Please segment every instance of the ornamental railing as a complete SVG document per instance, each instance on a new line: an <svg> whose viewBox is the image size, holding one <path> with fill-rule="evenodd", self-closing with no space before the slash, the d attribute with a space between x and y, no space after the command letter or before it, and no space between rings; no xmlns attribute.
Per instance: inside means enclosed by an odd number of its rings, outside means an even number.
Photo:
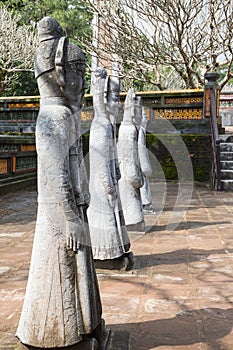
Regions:
<svg viewBox="0 0 233 350"><path fill-rule="evenodd" d="M0 135L0 178L16 176L22 175L28 173L35 173L37 168L37 157L36 152L35 139L33 135L32 137L26 136L10 136Z"/></svg>
<svg viewBox="0 0 233 350"><path fill-rule="evenodd" d="M219 143L218 128L216 116L216 110L211 110L211 119L205 112L205 89L197 89L193 90L169 91L156 91L138 92L137 94L141 96L143 104L146 108L147 117L153 127L153 131L158 119L162 117L174 123L176 128L180 126L180 131L186 133L184 128L189 124L195 125L195 133L210 135L210 126L213 148L213 161L215 170L217 185L217 189L221 189L220 169L219 160ZM0 177L36 170L36 156L34 135L32 132L31 138L22 143L16 143L9 137L1 137L0 142ZM40 96L34 96L32 97L0 97L0 132L2 126L5 131L11 126L15 127L15 131L24 131L24 126L29 124L34 126L38 115ZM85 95L82 116L82 125L88 130L94 114L93 112L92 95ZM126 94L122 92L121 97L122 107ZM210 98L211 102L216 96L211 93ZM204 125L208 125L209 129L204 132ZM223 102L226 103L226 97Z"/></svg>
<svg viewBox="0 0 233 350"><path fill-rule="evenodd" d="M193 90L167 91L157 91L135 92L142 97L143 104L147 109L147 113L148 119L152 120L162 117L171 120L201 120L205 117L203 114L203 107L204 89L191 89ZM37 118L40 100L39 96L23 97L0 97L0 126L4 123L21 123L28 122L35 123ZM91 121L93 118L93 109L92 94L86 94L84 98L84 102L82 114L82 121ZM232 101L232 95L227 92L222 92L220 96L220 110L227 105L230 109ZM124 101L126 94L122 92L121 97L122 104Z"/></svg>

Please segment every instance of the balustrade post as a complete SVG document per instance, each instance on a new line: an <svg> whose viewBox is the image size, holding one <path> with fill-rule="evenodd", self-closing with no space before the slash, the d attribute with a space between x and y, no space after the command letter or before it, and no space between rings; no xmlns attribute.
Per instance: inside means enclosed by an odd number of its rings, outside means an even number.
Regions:
<svg viewBox="0 0 233 350"><path fill-rule="evenodd" d="M218 130L217 119L219 115L219 108L220 92L217 80L219 78L219 74L215 72L208 72L205 74L205 78L207 81L204 88L204 107L203 109L205 118L210 118L211 134L213 151L214 171L214 176L213 185L218 191L222 190L221 174L220 153L220 142Z"/></svg>
<svg viewBox="0 0 233 350"><path fill-rule="evenodd" d="M214 91L215 101L214 107L216 114L215 112L216 117L219 117L219 108L220 94L220 90L217 81L219 77L219 74L215 72L206 72L204 76L206 80L206 82L204 88L204 101L203 105L204 113L204 118L210 118L211 116L211 106L210 91L212 90Z"/></svg>

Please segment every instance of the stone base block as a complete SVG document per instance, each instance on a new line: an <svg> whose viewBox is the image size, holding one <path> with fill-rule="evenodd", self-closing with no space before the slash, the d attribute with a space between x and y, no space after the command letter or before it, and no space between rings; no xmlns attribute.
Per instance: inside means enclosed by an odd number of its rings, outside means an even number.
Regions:
<svg viewBox="0 0 233 350"><path fill-rule="evenodd" d="M69 350L106 350L107 348L108 343L110 334L110 330L105 327L105 323L104 319L101 319L101 322L99 326L89 335L87 335L83 336L83 340L78 343L71 346L62 347L50 348L44 348L36 347L24 344L20 343L19 341L17 348L14 350Z"/></svg>
<svg viewBox="0 0 233 350"><path fill-rule="evenodd" d="M96 339L94 338L89 338L91 339L87 339L80 342L71 346L55 348L43 348L35 347L28 345L27 345L20 343L16 350L59 350L103 350L107 349L105 348L100 347Z"/></svg>
<svg viewBox="0 0 233 350"><path fill-rule="evenodd" d="M135 224L126 225L127 229L127 231L128 231L131 232L129 231L138 232L140 234L146 233L145 232L145 222L144 220Z"/></svg>
<svg viewBox="0 0 233 350"><path fill-rule="evenodd" d="M153 207L152 203L147 204L143 205L143 213L146 214L154 214L155 212L154 208Z"/></svg>
<svg viewBox="0 0 233 350"><path fill-rule="evenodd" d="M156 213L154 209L153 208L151 209L143 209L143 211L144 215L148 215L155 214Z"/></svg>
<svg viewBox="0 0 233 350"><path fill-rule="evenodd" d="M95 268L97 269L116 270L123 270L128 271L133 269L134 261L134 256L133 252L129 252L127 253L126 253L119 258L115 259L98 260L94 260Z"/></svg>

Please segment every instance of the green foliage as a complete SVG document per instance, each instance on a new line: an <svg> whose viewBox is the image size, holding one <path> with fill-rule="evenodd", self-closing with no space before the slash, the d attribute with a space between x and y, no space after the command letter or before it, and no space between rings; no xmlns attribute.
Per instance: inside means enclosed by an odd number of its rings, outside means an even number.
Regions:
<svg viewBox="0 0 233 350"><path fill-rule="evenodd" d="M10 11L16 12L23 8L24 4L24 1L22 0L6 0L4 1L0 1L0 6L3 5L7 6Z"/></svg>
<svg viewBox="0 0 233 350"><path fill-rule="evenodd" d="M36 24L39 20L45 16L50 16L55 18L61 25L64 30L65 34L73 41L79 43L79 37L80 39L84 36L91 37L91 27L92 13L86 1L80 0L12 0L8 1L4 1L5 5L9 6L9 9L21 14L21 24ZM1 0L0 5L3 3Z"/></svg>
<svg viewBox="0 0 233 350"><path fill-rule="evenodd" d="M3 93L2 96L32 96L39 95L39 93L36 80L34 76L34 73L29 71L24 71L26 72L18 72L10 73L8 78L12 81L11 82L6 88Z"/></svg>
<svg viewBox="0 0 233 350"><path fill-rule="evenodd" d="M175 135L166 134L162 135L160 134L158 139L157 135L151 134L147 134L146 140L148 149L151 151L158 160L161 165L166 179L169 180L177 180L178 176L176 166L172 156L164 145L161 141L162 139L166 140L166 144L169 143L175 148L177 143L181 137L187 148L192 162L194 177L194 181L209 181L211 172L212 160L212 151L211 140L208 135L189 134ZM157 173L152 175L156 177Z"/></svg>
<svg viewBox="0 0 233 350"><path fill-rule="evenodd" d="M63 28L65 35L67 35L71 41L81 46L81 42L84 36L90 40L92 35L91 26L92 14L86 2L82 0L8 0L4 1L0 1L0 7L2 5L7 6L7 9L15 14L20 15L19 25L30 25L35 28L37 22L45 16L50 16L56 18ZM38 95L37 83L32 72L28 71L29 72L16 72L8 74L7 79L8 83L4 92L3 96L14 96L19 95L23 96L28 95ZM90 55L87 59L90 66Z"/></svg>

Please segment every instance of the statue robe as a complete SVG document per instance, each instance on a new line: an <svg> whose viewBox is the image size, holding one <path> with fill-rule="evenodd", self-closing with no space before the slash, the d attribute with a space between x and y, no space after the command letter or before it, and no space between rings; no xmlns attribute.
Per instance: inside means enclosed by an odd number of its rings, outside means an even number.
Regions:
<svg viewBox="0 0 233 350"><path fill-rule="evenodd" d="M119 129L118 144L118 154L120 167L121 177L119 181L119 186L120 194L125 221L126 225L133 225L142 222L144 219L142 204L141 200L140 189L143 185L143 178L141 170L138 152L138 131L135 125L122 122Z"/></svg>
<svg viewBox="0 0 233 350"><path fill-rule="evenodd" d="M90 173L89 189L90 193L90 204L87 212L90 231L94 259L98 259L102 260L118 258L130 249L130 244L122 210L120 197L118 192L118 185L116 176L117 166L115 155L113 132L113 127L106 115L102 116L96 115L93 120L90 131L89 147ZM113 203L111 194L116 191L119 195Z"/></svg>
<svg viewBox="0 0 233 350"><path fill-rule="evenodd" d="M141 126L139 132L138 145L140 164L143 176L144 183L140 190L141 195L142 205L148 205L152 203L152 200L150 186L149 178L152 174L152 170L150 161L147 147L146 146L146 130L144 126Z"/></svg>
<svg viewBox="0 0 233 350"><path fill-rule="evenodd" d="M73 172L70 162L74 154L70 155L70 149L77 141L79 137L78 132L79 128L80 112L75 114L68 108L64 106L61 98L51 98L42 102L37 122L36 133L36 142L38 157L38 209L36 227L32 253L30 270L24 303L21 316L16 335L22 343L40 348L61 347L73 345L81 341L83 334L91 333L101 322L101 304L97 280L94 267L88 228L86 224L86 232L82 240L83 246L75 253L66 247L66 220L84 219L85 214L81 206L77 207L73 183L78 181L79 174Z"/></svg>

